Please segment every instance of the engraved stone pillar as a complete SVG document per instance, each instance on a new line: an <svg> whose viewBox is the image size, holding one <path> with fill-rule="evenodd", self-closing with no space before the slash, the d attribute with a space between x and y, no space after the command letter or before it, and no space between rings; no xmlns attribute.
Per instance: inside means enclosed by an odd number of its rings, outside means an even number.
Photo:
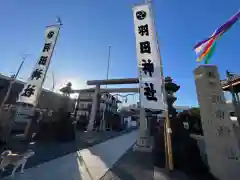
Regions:
<svg viewBox="0 0 240 180"><path fill-rule="evenodd" d="M195 77L195 81L198 99L200 107L202 125L204 134L204 138L206 146L206 151L208 159L208 163L211 171L214 176L222 180L238 179L240 175L239 149L238 144L228 112L223 92L220 84L220 80L217 68L216 66L202 65L195 69L194 73Z"/></svg>

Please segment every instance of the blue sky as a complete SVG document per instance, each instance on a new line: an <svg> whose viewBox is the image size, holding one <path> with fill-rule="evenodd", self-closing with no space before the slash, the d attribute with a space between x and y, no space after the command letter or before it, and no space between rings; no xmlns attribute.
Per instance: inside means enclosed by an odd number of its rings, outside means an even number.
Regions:
<svg viewBox="0 0 240 180"><path fill-rule="evenodd" d="M110 69L109 78L137 77L137 64L132 9L133 4L144 2L141 0L71 0L67 1L63 0L54 0L50 1L46 0L37 1L27 0L1 0L0 13L1 31L0 35L1 45L1 61L0 72L8 75L15 72L21 61L22 54L29 54L19 77L24 80L28 77L39 55L43 45L45 26L55 22L55 16L61 16L63 24L49 71L45 87L51 87L52 81L52 71L55 75L57 89L64 85L69 80L73 82L73 86L77 88L81 88L85 87L85 80L90 79L102 79L106 77L106 73L108 46L112 46ZM198 1L186 0L182 1L170 0L154 0L155 19L159 36L160 43L165 75L170 75L181 88L177 94L178 98L177 105L196 105L197 101L194 82L193 73L194 68L198 65L195 61L196 57L192 49L196 43L212 34L214 30L222 24L240 8L240 0L204 0ZM223 77L226 69L239 74L240 60L239 42L240 38L240 23L238 22L231 30L224 35L222 39L218 42L216 51L211 62L218 65L221 77Z"/></svg>

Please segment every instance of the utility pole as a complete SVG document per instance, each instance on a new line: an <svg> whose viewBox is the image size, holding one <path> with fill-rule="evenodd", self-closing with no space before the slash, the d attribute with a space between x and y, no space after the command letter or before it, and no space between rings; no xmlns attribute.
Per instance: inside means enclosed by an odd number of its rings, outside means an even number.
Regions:
<svg viewBox="0 0 240 180"><path fill-rule="evenodd" d="M17 75L18 76L21 69L24 63L27 56L26 54L22 57L22 61L18 69L16 74L15 74L11 77L9 86L8 87L7 93L4 98L1 104L0 109L0 115L2 111L2 110L4 106L4 105L8 99L13 85L14 84L16 79L17 79Z"/></svg>
<svg viewBox="0 0 240 180"><path fill-rule="evenodd" d="M52 72L52 84L53 82L52 87L52 91L56 90L55 89L55 79L54 72Z"/></svg>
<svg viewBox="0 0 240 180"><path fill-rule="evenodd" d="M107 104L109 103L105 102L104 110L103 111L102 118L100 124L100 129L105 130L105 121L104 123L105 119L105 115L107 107ZM109 45L108 54L107 65L107 69L106 80L108 80L109 74L110 59L111 57L111 45ZM107 89L107 85L106 83L106 87Z"/></svg>
<svg viewBox="0 0 240 180"><path fill-rule="evenodd" d="M108 80L109 72L110 60L111 56L110 58L111 54L111 45L109 45L108 57L107 64L107 71L106 80ZM106 83L106 87L107 89L107 85Z"/></svg>

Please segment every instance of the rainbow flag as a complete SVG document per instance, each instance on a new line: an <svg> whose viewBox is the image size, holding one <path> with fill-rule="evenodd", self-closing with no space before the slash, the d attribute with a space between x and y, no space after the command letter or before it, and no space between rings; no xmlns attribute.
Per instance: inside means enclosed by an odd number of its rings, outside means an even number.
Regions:
<svg viewBox="0 0 240 180"><path fill-rule="evenodd" d="M216 41L219 40L222 35L230 29L233 25L234 24L240 19L240 11L238 11L235 15L230 18L226 23L221 26L208 38L198 43L194 46L194 49L197 55L198 55L197 62L201 62L204 58L205 60L205 64L208 64L210 59L212 56L214 52L216 45Z"/></svg>

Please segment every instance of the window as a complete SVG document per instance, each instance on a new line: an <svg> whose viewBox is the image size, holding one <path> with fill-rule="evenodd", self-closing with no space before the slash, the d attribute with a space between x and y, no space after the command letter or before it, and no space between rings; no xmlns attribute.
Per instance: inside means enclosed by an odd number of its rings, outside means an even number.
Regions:
<svg viewBox="0 0 240 180"><path fill-rule="evenodd" d="M233 112L228 113L231 115L229 116L236 116L236 114L237 113Z"/></svg>
<svg viewBox="0 0 240 180"><path fill-rule="evenodd" d="M87 103L87 108L90 109L91 109L92 105L90 102L88 105Z"/></svg>
<svg viewBox="0 0 240 180"><path fill-rule="evenodd" d="M84 104L82 102L79 106L80 108L84 108Z"/></svg>

